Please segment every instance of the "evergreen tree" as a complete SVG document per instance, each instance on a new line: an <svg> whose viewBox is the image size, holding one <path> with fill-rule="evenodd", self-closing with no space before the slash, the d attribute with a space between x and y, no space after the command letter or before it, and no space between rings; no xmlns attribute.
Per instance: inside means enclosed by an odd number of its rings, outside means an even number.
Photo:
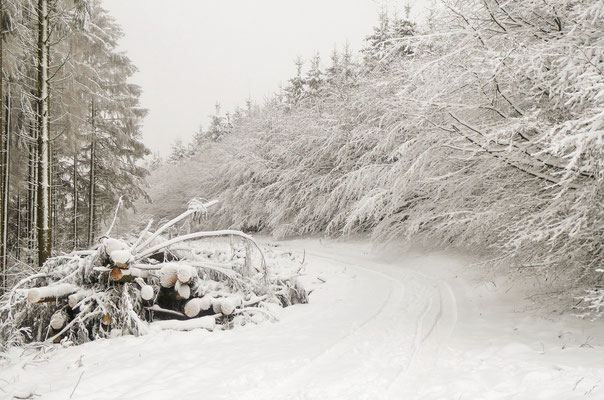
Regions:
<svg viewBox="0 0 604 400"><path fill-rule="evenodd" d="M341 71L340 56L338 52L337 47L334 47L330 57L331 64L326 70L326 81L331 84L337 79Z"/></svg>
<svg viewBox="0 0 604 400"><path fill-rule="evenodd" d="M224 116L221 115L221 108L219 103L216 103L215 108L215 112L210 118L210 125L206 133L207 138L211 141L220 141L224 136L230 132L231 126L230 118L228 114Z"/></svg>
<svg viewBox="0 0 604 400"><path fill-rule="evenodd" d="M412 49L409 41L404 40L405 38L416 35L416 24L409 20L397 17L394 17L391 24L391 31L390 35L391 39L390 48L390 57L394 58L398 56L403 56L412 54Z"/></svg>
<svg viewBox="0 0 604 400"><path fill-rule="evenodd" d="M304 96L305 88L305 81L302 75L303 61L300 56L295 60L296 70L296 77L289 79L289 85L284 89L285 95L285 99L286 107L290 109L294 107L301 101Z"/></svg>
<svg viewBox="0 0 604 400"><path fill-rule="evenodd" d="M383 10L379 15L378 20L378 25L373 28L374 32L365 38L366 46L362 51L364 63L368 68L372 69L388 56L391 45L390 41L392 32L390 26L390 22L387 11Z"/></svg>
<svg viewBox="0 0 604 400"><path fill-rule="evenodd" d="M147 168L149 171L153 171L160 167L163 163L163 159L160 154L159 152L156 152L152 154L151 158L148 159L147 164Z"/></svg>
<svg viewBox="0 0 604 400"><path fill-rule="evenodd" d="M168 157L168 162L175 163L181 160L186 159L189 155L189 151L186 145L182 141L181 139L177 139L171 146L171 151Z"/></svg>
<svg viewBox="0 0 604 400"><path fill-rule="evenodd" d="M306 96L311 98L315 98L321 96L322 89L324 82L323 73L320 68L320 56L317 52L312 59L310 68L307 73L305 81L306 87Z"/></svg>
<svg viewBox="0 0 604 400"><path fill-rule="evenodd" d="M144 194L143 178L147 172L136 163L148 152L140 142L141 121L146 111L139 107L140 88L127 82L135 70L128 58L117 51L117 42L123 33L97 1L47 0L25 1L3 0L2 59L2 108L10 113L7 129L3 112L2 129L11 134L11 140L1 142L9 145L10 158L3 158L9 168L1 168L4 183L1 202L7 213L3 226L7 224L5 249L11 252L7 265L10 269L16 258L35 263L37 253L40 264L55 250L68 250L86 242L81 226L89 225L93 237L103 220L105 212L114 208L118 198L123 194L126 206L131 206L134 199ZM94 101L95 113L90 111ZM10 273L16 279L18 273Z"/></svg>

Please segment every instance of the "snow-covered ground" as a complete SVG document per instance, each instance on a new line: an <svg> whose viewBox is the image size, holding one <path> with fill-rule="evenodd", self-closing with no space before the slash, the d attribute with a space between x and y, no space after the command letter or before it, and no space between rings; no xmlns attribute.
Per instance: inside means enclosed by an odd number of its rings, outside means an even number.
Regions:
<svg viewBox="0 0 604 400"><path fill-rule="evenodd" d="M467 267L468 258L442 254L410 254L397 251L373 253L368 242L341 242L307 239L279 243L279 247L306 251L307 273L306 284L313 289L309 304L290 307L279 312L279 322L245 326L229 331L156 332L144 337L124 337L93 342L77 347L55 348L44 353L20 350L11 353L11 363L0 368L0 396L49 399L426 399L604 399L604 323L593 324L570 316L541 312L525 297L531 282L511 282L504 278L490 280L480 279Z"/></svg>

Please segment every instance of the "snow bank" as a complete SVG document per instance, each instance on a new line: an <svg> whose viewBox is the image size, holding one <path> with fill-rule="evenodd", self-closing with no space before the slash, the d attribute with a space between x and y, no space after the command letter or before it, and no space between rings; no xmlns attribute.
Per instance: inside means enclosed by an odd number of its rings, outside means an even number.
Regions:
<svg viewBox="0 0 604 400"><path fill-rule="evenodd" d="M171 320L157 321L152 323L151 326L156 328L174 330L188 331L196 329L205 329L211 331L215 329L216 325L215 316L205 316L203 317L190 319L188 320Z"/></svg>

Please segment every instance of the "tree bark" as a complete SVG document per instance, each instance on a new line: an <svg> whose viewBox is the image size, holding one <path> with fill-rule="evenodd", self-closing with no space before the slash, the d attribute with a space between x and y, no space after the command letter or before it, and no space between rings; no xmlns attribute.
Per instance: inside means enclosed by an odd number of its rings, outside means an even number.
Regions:
<svg viewBox="0 0 604 400"><path fill-rule="evenodd" d="M73 160L73 249L76 250L78 246L78 225L77 221L78 213L78 191L77 184L78 186L77 173L77 150L74 149Z"/></svg>
<svg viewBox="0 0 604 400"><path fill-rule="evenodd" d="M55 152L55 147L52 142L49 144L50 152L50 183L51 187L50 191L51 195L51 222L52 231L51 229L52 241L52 248L57 248L57 238L58 234L57 230L58 226L57 225L58 218L57 211L58 213L57 200L57 184L58 180L56 176L57 173L56 168L57 158Z"/></svg>
<svg viewBox="0 0 604 400"><path fill-rule="evenodd" d="M21 253L21 249L22 223L22 207L21 192L19 188L17 188L17 224L16 247L16 260L20 260Z"/></svg>
<svg viewBox="0 0 604 400"><path fill-rule="evenodd" d="M38 239L38 265L42 266L51 255L52 247L52 223L50 209L51 204L50 177L49 173L50 157L49 126L48 56L48 0L38 0L38 83L38 91L37 95L38 109L38 173L37 223Z"/></svg>
<svg viewBox="0 0 604 400"><path fill-rule="evenodd" d="M0 229L1 234L0 238L1 244L0 261L3 267L2 270L2 287L6 287L6 270L8 266L8 227L9 207L8 207L10 191L10 153L11 133L10 129L11 119L11 105L10 86L9 84L6 99L6 108L4 129L5 133L4 137L5 143L4 142L3 172L1 201L3 218L2 219L2 225Z"/></svg>
<svg viewBox="0 0 604 400"><path fill-rule="evenodd" d="M0 3L0 188L3 188L4 183L3 179L4 173L4 165L3 161L4 147L4 135L2 130L3 124L2 110L3 88L3 70L2 66L3 60L3 37L2 24L3 16L2 3ZM3 293L5 286L5 264L4 260L5 248L4 243L0 240L0 293ZM2 235L2 226L4 226L4 219L5 217L3 207L0 211L0 235Z"/></svg>
<svg viewBox="0 0 604 400"><path fill-rule="evenodd" d="M95 116L94 99L91 106L91 123L92 127L91 136L90 162L89 181L89 205L88 228L88 238L87 243L88 247L91 247L94 239L95 219L95 190L96 172L95 168L96 146L95 123Z"/></svg>
<svg viewBox="0 0 604 400"><path fill-rule="evenodd" d="M37 183L37 148L36 144L37 140L37 134L36 121L31 122L30 132L31 140L28 146L29 152L28 179L28 209L27 228L28 242L27 246L30 251L30 258L35 253L36 245L36 223ZM33 263L33 259L28 260Z"/></svg>

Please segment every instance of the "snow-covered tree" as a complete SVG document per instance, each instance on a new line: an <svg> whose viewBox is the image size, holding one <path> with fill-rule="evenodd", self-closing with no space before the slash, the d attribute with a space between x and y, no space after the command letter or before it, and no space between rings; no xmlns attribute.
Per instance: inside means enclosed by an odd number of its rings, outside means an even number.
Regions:
<svg viewBox="0 0 604 400"><path fill-rule="evenodd" d="M366 232L381 242L404 238L434 246L456 247L496 256L498 261L526 274L539 274L576 294L586 287L592 289L584 301L598 302L604 251L604 195L603 82L604 61L601 57L604 3L555 0L502 3L490 0L443 1L443 7L434 13L432 31L417 33L407 21L393 22L383 15L360 68L345 68L352 58L336 52L326 73L325 91L312 102L293 101L294 83L302 80L301 66L285 91L286 107L277 97L235 125L229 139L204 150L199 158L213 163L196 182L224 201L215 223L253 230L265 230L279 236L318 232L334 234Z"/></svg>
<svg viewBox="0 0 604 400"><path fill-rule="evenodd" d="M321 96L321 91L322 91L324 82L323 73L320 66L320 56L317 52L311 60L310 68L307 73L305 79L306 89L305 94L307 97L314 98Z"/></svg>
<svg viewBox="0 0 604 400"><path fill-rule="evenodd" d="M289 85L284 89L285 95L285 103L288 108L293 108L303 99L305 91L305 81L302 75L303 61L301 57L299 57L295 60L296 70L296 76L289 80Z"/></svg>
<svg viewBox="0 0 604 400"><path fill-rule="evenodd" d="M84 212L96 210L99 224L107 207L113 208L118 197L123 193L129 207L136 196L142 195L144 170L136 163L147 151L140 143L140 122L145 113L138 105L139 89L127 81L135 70L126 56L117 52L117 41L122 35L121 30L96 1L60 1L2 1L3 10L10 14L10 27L5 26L3 45L3 103L10 104L10 148L9 173L6 201L1 201L10 211L7 233L10 268L19 260L36 263L36 258L42 261L53 251L85 243L82 239L86 219ZM96 110L92 119L91 106L94 100ZM16 277L19 272L12 270L11 276ZM45 45L39 46L40 34ZM90 197L91 188L97 191ZM96 148L92 152L93 137ZM10 98L5 97L10 90ZM35 256L40 249L40 257ZM41 55L46 61L37 58Z"/></svg>
<svg viewBox="0 0 604 400"><path fill-rule="evenodd" d="M391 40L390 42L392 32L390 26L390 20L386 9L379 13L378 25L373 28L374 32L365 38L366 46L362 51L365 64L368 68L373 68L389 55L389 50L391 47Z"/></svg>
<svg viewBox="0 0 604 400"><path fill-rule="evenodd" d="M189 151L187 147L181 139L177 139L171 146L170 154L168 157L168 162L174 163L187 158L189 155Z"/></svg>

